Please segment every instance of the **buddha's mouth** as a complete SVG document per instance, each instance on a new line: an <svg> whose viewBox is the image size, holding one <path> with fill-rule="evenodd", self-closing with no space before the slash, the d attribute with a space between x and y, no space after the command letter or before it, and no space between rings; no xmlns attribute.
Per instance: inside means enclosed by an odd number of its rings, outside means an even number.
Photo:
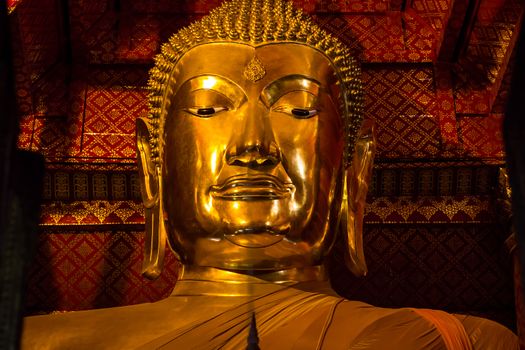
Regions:
<svg viewBox="0 0 525 350"><path fill-rule="evenodd" d="M267 228L259 230L255 228L256 229L251 229L239 230L233 234L229 234L224 236L227 240L236 245L246 248L262 248L270 246L275 244L283 240L286 234L282 233L272 232L272 230Z"/></svg>
<svg viewBox="0 0 525 350"><path fill-rule="evenodd" d="M218 185L214 185L210 187L210 193L214 198L218 199L234 201L249 201L272 200L280 199L289 197L296 188L293 184L284 182L275 176L265 174L263 175L250 176L242 175L236 175L229 178L223 183Z"/></svg>

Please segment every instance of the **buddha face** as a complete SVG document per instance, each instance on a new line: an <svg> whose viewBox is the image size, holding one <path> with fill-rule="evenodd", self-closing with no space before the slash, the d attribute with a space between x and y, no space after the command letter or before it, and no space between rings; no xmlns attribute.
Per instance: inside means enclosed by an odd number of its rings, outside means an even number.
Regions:
<svg viewBox="0 0 525 350"><path fill-rule="evenodd" d="M321 52L304 45L287 43L271 44L255 47L249 45L228 43L213 43L195 47L186 53L175 67L175 94L166 119L163 138L162 179L165 215L170 242L187 264L239 270L248 269L277 269L317 265L332 242L341 201L342 165L344 142L342 121L337 104L339 91L335 74L329 61Z"/></svg>

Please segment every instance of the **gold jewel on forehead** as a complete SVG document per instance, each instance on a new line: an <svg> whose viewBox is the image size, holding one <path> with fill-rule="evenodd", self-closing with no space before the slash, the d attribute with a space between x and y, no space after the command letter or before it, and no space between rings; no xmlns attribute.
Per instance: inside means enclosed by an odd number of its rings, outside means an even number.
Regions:
<svg viewBox="0 0 525 350"><path fill-rule="evenodd" d="M261 79L265 76L266 72L262 63L258 58L257 56L254 56L250 62L248 63L243 72L243 76L247 79L255 83L257 81Z"/></svg>

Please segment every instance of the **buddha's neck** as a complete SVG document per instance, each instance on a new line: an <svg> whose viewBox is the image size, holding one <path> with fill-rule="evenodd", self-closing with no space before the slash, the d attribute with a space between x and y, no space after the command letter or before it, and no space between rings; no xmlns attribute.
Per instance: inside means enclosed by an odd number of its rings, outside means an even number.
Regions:
<svg viewBox="0 0 525 350"><path fill-rule="evenodd" d="M255 271L231 271L208 267L188 266L184 266L171 296L196 295L235 296L254 296L277 289L305 282L320 282L326 280L324 268L321 266L302 268L297 268L267 272Z"/></svg>

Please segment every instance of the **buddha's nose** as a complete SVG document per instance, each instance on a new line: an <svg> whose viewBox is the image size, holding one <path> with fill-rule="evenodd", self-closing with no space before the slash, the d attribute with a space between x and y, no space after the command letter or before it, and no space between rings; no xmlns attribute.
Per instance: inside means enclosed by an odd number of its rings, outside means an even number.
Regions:
<svg viewBox="0 0 525 350"><path fill-rule="evenodd" d="M245 114L241 127L235 135L234 133L226 154L226 160L229 165L242 166L252 168L260 168L273 167L280 163L281 159L281 153L274 137L272 128L267 116L263 110L259 109Z"/></svg>
<svg viewBox="0 0 525 350"><path fill-rule="evenodd" d="M232 149L232 152L228 152L227 157L227 163L230 165L243 166L251 168L272 167L276 166L280 161L280 153L278 149L274 144L270 144L269 147L261 144L256 144L252 145L248 145L244 147Z"/></svg>

